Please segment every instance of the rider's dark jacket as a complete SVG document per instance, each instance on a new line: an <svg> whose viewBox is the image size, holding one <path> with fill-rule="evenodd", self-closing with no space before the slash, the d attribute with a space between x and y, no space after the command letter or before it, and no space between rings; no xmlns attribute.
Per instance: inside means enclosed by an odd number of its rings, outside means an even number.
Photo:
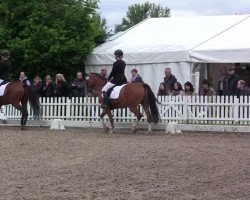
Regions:
<svg viewBox="0 0 250 200"><path fill-rule="evenodd" d="M109 82L110 82L116 85L122 85L128 82L127 81L125 74L124 75L125 71L126 63L121 59L117 59L116 62L113 63L113 67L111 73L110 73L108 78Z"/></svg>
<svg viewBox="0 0 250 200"><path fill-rule="evenodd" d="M7 60L2 60L0 63L0 79L1 79L5 81L10 81L11 69L11 61Z"/></svg>

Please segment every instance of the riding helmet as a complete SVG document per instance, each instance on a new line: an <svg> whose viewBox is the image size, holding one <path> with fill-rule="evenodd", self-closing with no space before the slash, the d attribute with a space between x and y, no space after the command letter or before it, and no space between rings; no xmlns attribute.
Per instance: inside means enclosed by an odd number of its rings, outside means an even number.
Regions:
<svg viewBox="0 0 250 200"><path fill-rule="evenodd" d="M119 49L115 51L114 54L115 55L119 56L123 56L123 51Z"/></svg>
<svg viewBox="0 0 250 200"><path fill-rule="evenodd" d="M1 56L5 57L9 57L10 55L10 54L8 50L4 50L1 52Z"/></svg>

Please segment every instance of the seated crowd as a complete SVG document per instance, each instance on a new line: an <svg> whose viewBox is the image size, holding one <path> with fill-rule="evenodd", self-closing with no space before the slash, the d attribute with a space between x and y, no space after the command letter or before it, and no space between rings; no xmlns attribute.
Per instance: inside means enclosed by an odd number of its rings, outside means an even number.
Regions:
<svg viewBox="0 0 250 200"><path fill-rule="evenodd" d="M240 79L239 75L237 75L234 66L229 66L228 68L224 67L222 67L220 71L221 73L219 80L218 86L216 89L212 88L211 84L210 83L207 79L202 80L199 88L199 92L198 95L209 96L220 95L220 96L224 95L231 96L229 95L236 96L245 96L250 95L250 88L248 87L247 86L246 81ZM157 95L160 96L166 96L170 95L174 96L183 95L190 96L197 95L191 82L186 82L184 85L184 89L181 84L181 83L177 81L176 77L171 73L171 69L170 68L166 68L165 70L165 74L164 81L160 84Z"/></svg>
<svg viewBox="0 0 250 200"><path fill-rule="evenodd" d="M38 97L66 97L70 96L79 97L83 97L87 95L86 82L82 72L78 72L74 81L70 85L64 78L63 74L56 74L54 83L50 75L46 75L44 83L39 75L35 77L32 84L30 82L27 78L24 72L20 72L19 80L24 81L26 85L32 85L35 91ZM219 80L218 86L216 89L212 88L210 82L206 79L202 80L199 89L198 95L209 96L220 95L234 95L241 96L250 95L250 88L246 84L245 80L240 80L239 76L237 75L233 66L227 67L222 67L220 71L221 73ZM165 72L165 76L163 81L160 85L158 91L157 96L167 96L169 95L174 96L183 95L190 96L197 95L193 86L191 82L186 82L182 87L182 85L171 72L171 68L166 68L164 72ZM137 69L132 69L131 73L131 77L128 82L143 82L142 78L139 74ZM100 75L107 78L107 68L102 66L101 70ZM88 97L92 95L88 93Z"/></svg>

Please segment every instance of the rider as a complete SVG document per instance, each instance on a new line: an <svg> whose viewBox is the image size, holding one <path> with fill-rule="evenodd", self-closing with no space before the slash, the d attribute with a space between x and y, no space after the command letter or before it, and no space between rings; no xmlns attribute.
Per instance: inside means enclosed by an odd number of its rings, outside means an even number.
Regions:
<svg viewBox="0 0 250 200"><path fill-rule="evenodd" d="M109 99L107 93L108 90L117 85L122 85L128 82L127 81L125 74L124 75L125 71L126 63L122 60L123 56L123 54L122 50L116 50L114 53L116 61L113 63L113 67L111 72L108 77L108 81L106 85L102 88L103 98L103 105L102 103L101 107L105 108L109 107Z"/></svg>
<svg viewBox="0 0 250 200"><path fill-rule="evenodd" d="M4 84L8 82L10 82L11 66L10 55L8 50L3 50L1 53L1 60L2 58L0 65L0 85Z"/></svg>

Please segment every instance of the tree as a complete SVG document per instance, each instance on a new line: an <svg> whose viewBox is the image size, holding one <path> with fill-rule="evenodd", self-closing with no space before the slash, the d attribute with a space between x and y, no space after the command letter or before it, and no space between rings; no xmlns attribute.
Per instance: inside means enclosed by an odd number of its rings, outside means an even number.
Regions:
<svg viewBox="0 0 250 200"><path fill-rule="evenodd" d="M91 53L97 42L103 41L106 36L106 21L102 19L96 11L98 2L95 0L87 0L83 1L75 0L32 0L28 1L24 0L9 0L0 2L0 35L1 39L0 44L0 49L8 49L11 53L11 59L14 66L14 70L15 78L20 71L25 71L30 78L36 75L44 76L46 74L54 75L59 72L68 75L66 79L73 78L70 76L75 76L75 72L82 67L85 56Z"/></svg>
<svg viewBox="0 0 250 200"><path fill-rule="evenodd" d="M143 4L135 4L131 6L128 7L128 10L126 15L127 16L122 18L122 23L118 25L115 25L115 32L124 31L133 26L150 17L169 17L170 15L170 9L166 7L165 8L160 5L157 5L154 3L147 2Z"/></svg>

